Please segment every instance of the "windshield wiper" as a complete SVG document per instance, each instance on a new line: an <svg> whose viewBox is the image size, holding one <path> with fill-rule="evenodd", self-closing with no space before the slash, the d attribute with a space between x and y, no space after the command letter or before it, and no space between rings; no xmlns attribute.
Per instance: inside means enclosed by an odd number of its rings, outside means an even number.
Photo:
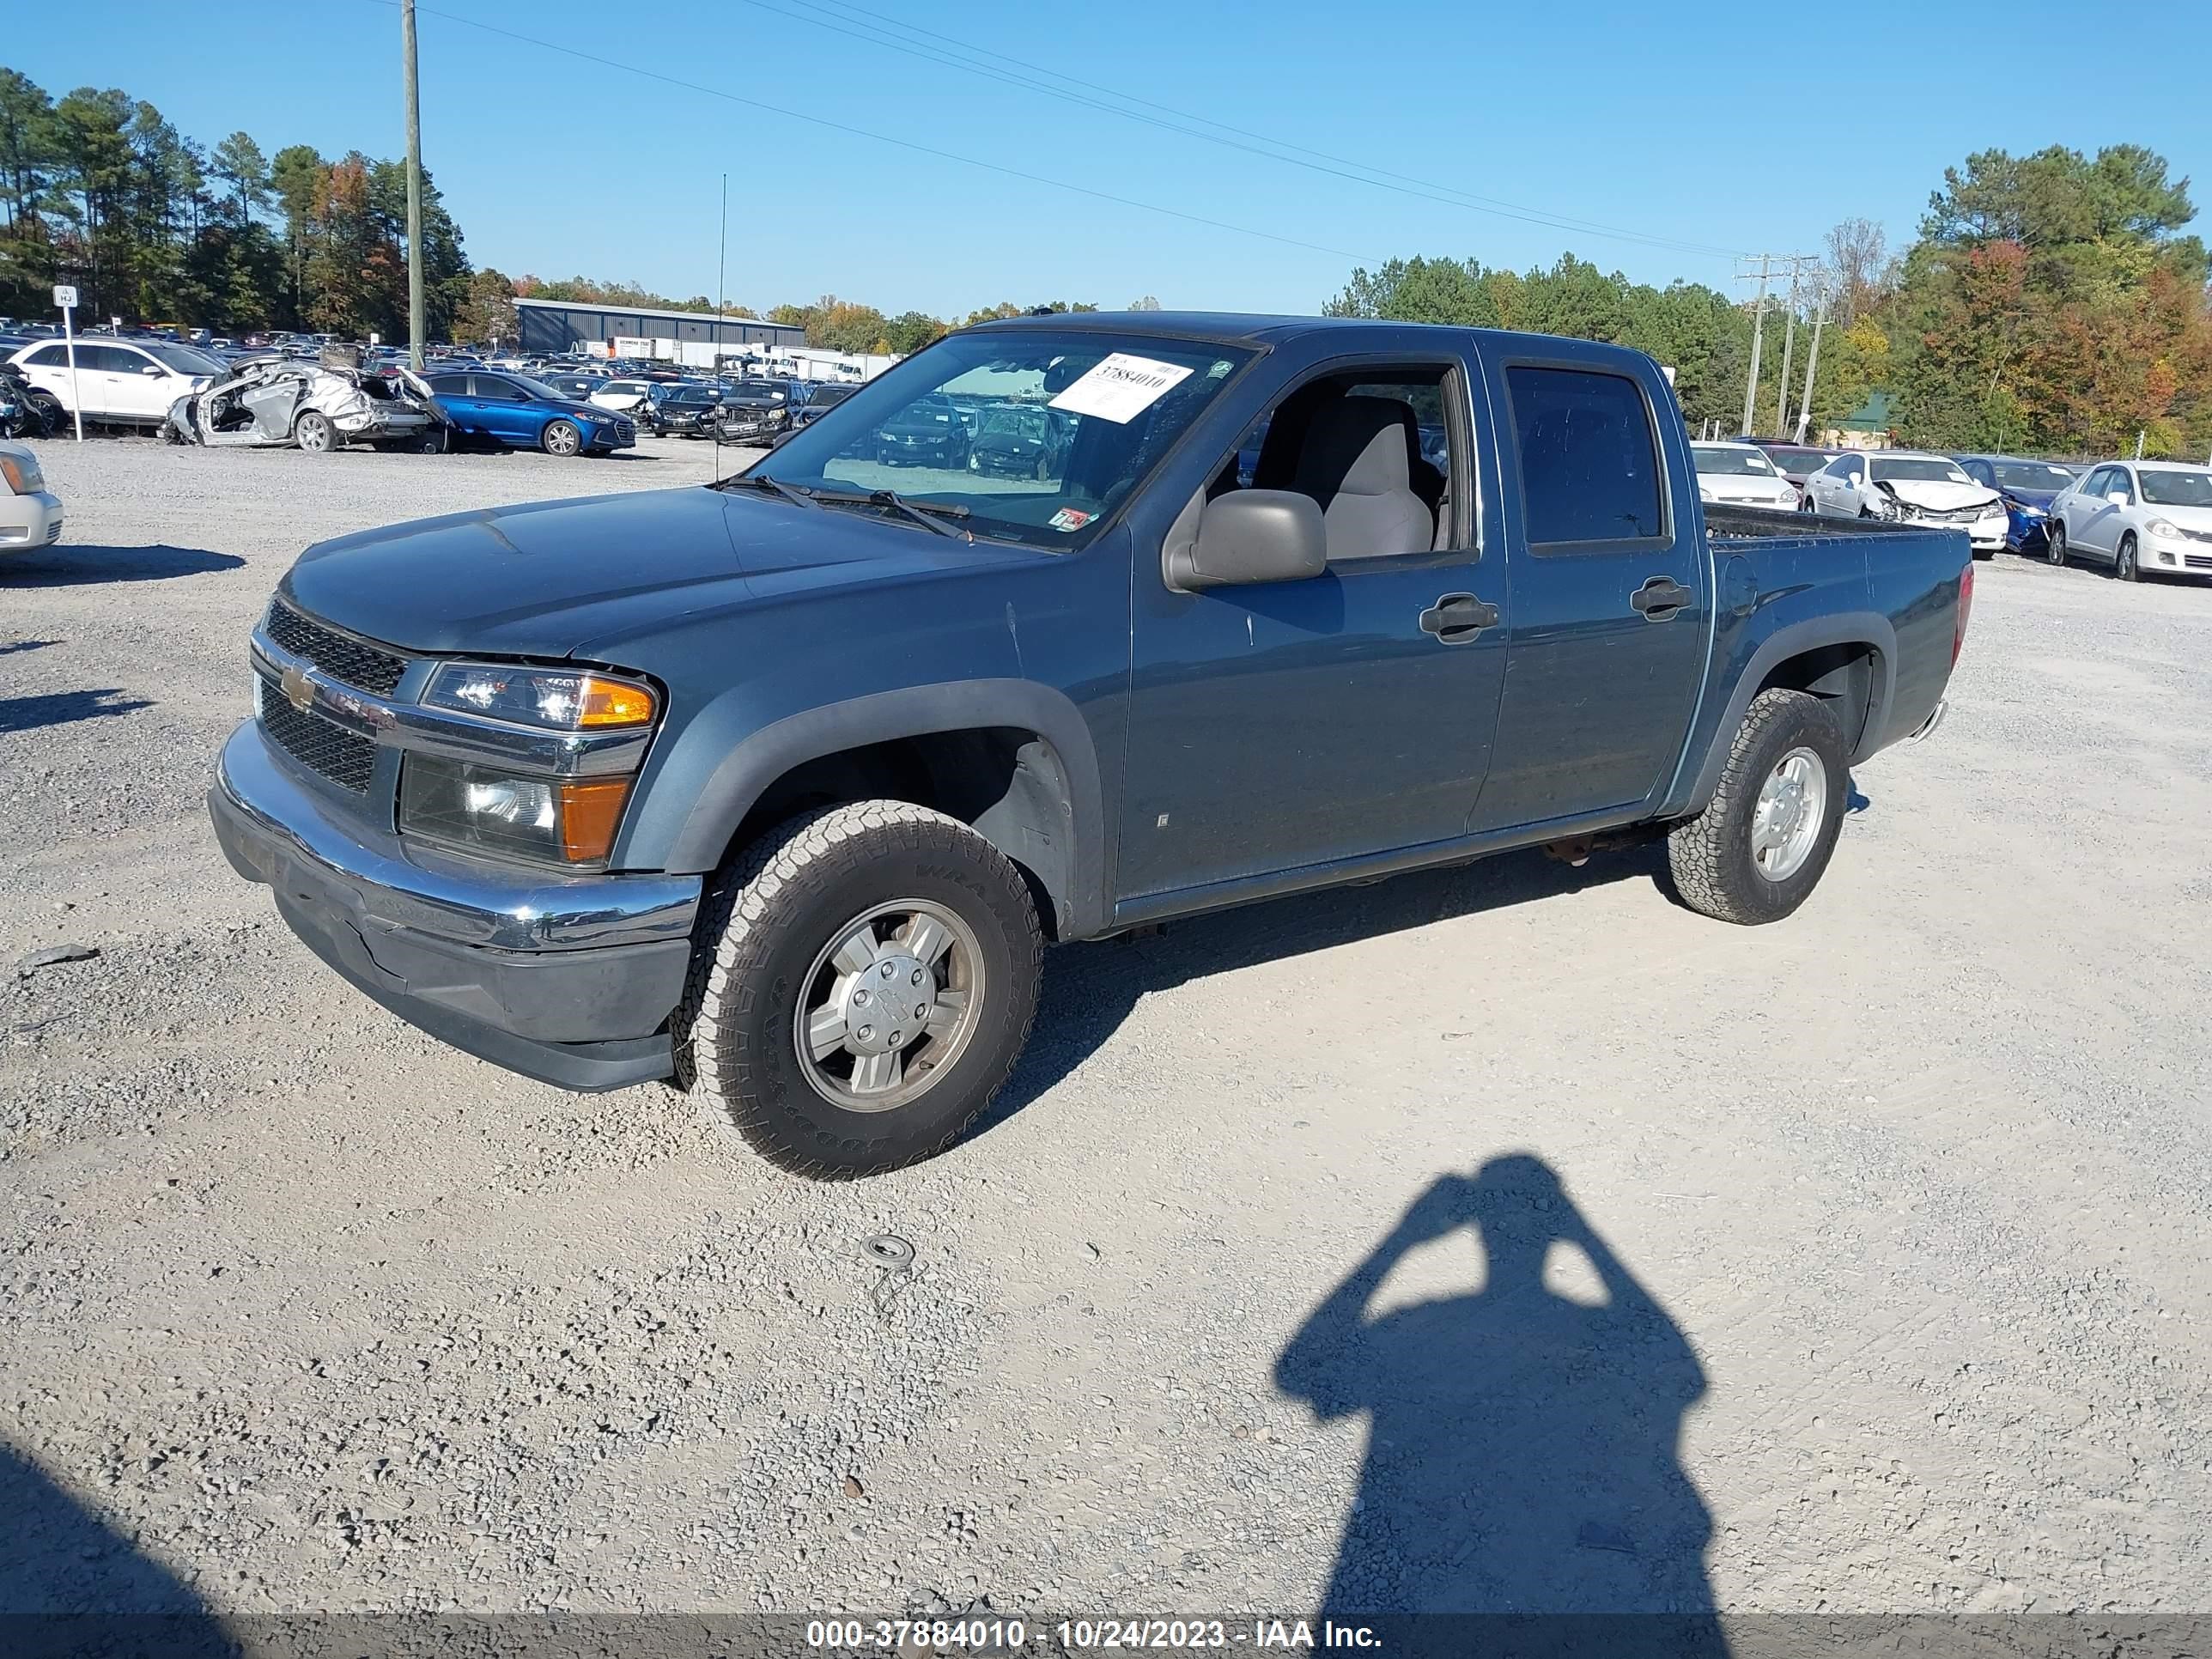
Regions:
<svg viewBox="0 0 2212 1659"><path fill-rule="evenodd" d="M720 489L741 486L769 490L791 501L813 507L821 506L814 492L801 489L766 475L748 473L737 475L717 482L713 487Z"/></svg>
<svg viewBox="0 0 2212 1659"><path fill-rule="evenodd" d="M939 534L972 541L972 534L940 521L945 519L965 519L971 516L970 508L955 504L912 501L886 489L866 492L809 491L817 503L827 506L863 506L892 509Z"/></svg>

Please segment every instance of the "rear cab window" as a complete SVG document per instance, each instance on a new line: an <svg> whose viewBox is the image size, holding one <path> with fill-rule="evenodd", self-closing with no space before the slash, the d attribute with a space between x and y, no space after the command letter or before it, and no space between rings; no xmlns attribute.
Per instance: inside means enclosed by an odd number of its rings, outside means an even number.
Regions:
<svg viewBox="0 0 2212 1659"><path fill-rule="evenodd" d="M1656 433L1649 401L1640 384L1628 376L1601 370L1514 364L1505 371L1522 484L1526 540L1534 551L1563 552L1637 542L1663 543L1669 536Z"/></svg>

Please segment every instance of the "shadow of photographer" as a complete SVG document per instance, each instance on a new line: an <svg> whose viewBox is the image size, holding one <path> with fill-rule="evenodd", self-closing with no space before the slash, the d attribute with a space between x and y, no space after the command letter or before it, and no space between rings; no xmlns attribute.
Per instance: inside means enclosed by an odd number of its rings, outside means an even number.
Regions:
<svg viewBox="0 0 2212 1659"><path fill-rule="evenodd" d="M1679 1461L1681 1422L1707 1385L1692 1345L1566 1194L1554 1170L1537 1158L1516 1154L1491 1160L1474 1176L1445 1176L1422 1194L1382 1243L1314 1311L1277 1361L1276 1382L1327 1420L1360 1412L1372 1419L1366 1460L1322 1607L1328 1613L1522 1615L1530 1619L1522 1645L1545 1652L1547 1634L1567 1641L1571 1616L1652 1615L1610 1632L1610 1649L1724 1655L1704 1565L1711 1516ZM1467 1229L1487 1268L1480 1290L1369 1315L1378 1289L1409 1252ZM1602 1301L1564 1294L1568 1274L1547 1266L1560 1247L1581 1255Z"/></svg>

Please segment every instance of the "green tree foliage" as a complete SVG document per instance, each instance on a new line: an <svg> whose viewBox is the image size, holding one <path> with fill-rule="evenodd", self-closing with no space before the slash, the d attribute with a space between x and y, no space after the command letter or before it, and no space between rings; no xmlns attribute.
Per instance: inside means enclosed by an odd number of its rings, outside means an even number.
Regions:
<svg viewBox="0 0 2212 1659"><path fill-rule="evenodd" d="M355 154L331 163L304 144L267 154L250 134L236 131L204 150L149 105L118 89L78 88L56 100L18 72L0 68L0 309L16 315L45 313L53 282L78 285L88 316L200 325L232 332L281 324L404 339L407 327L404 167ZM459 231L425 173L422 229L428 325L441 334L469 296L471 270Z"/></svg>

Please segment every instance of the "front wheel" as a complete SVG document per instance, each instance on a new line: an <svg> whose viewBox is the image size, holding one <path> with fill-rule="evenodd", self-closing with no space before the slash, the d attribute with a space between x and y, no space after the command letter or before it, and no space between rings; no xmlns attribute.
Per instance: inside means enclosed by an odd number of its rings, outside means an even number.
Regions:
<svg viewBox="0 0 2212 1659"><path fill-rule="evenodd" d="M299 448L309 453L328 453L336 447L336 431L329 419L319 412L309 410L300 416L296 424L295 436Z"/></svg>
<svg viewBox="0 0 2212 1659"><path fill-rule="evenodd" d="M821 1179L850 1178L892 1170L942 1152L969 1127L1010 1074L1036 1012L1042 939L1028 888L1016 866L963 823L915 805L879 799L823 809L787 822L744 854L716 888L685 1001L676 1019L678 1077L730 1121L751 1146L783 1169Z"/></svg>
<svg viewBox="0 0 2212 1659"><path fill-rule="evenodd" d="M1718 788L1702 814L1674 828L1668 838L1668 859L1677 892L1691 908L1717 919L1749 926L1779 921L1793 913L1818 885L1838 838L1847 794L1845 745L1840 726L1824 701L1805 692L1775 688L1756 696L1735 734Z"/></svg>
<svg viewBox="0 0 2212 1659"><path fill-rule="evenodd" d="M574 423L564 419L556 419L547 424L542 434L541 444L545 453L556 457L569 458L578 454L582 447L581 434Z"/></svg>
<svg viewBox="0 0 2212 1659"><path fill-rule="evenodd" d="M2046 559L2052 566L2063 567L2068 563L2069 558L2065 529L2063 521L2054 519L2046 526Z"/></svg>
<svg viewBox="0 0 2212 1659"><path fill-rule="evenodd" d="M2118 580L2133 583L2140 580L2136 538L2132 532L2122 536L2118 544L2114 568L2114 575Z"/></svg>

